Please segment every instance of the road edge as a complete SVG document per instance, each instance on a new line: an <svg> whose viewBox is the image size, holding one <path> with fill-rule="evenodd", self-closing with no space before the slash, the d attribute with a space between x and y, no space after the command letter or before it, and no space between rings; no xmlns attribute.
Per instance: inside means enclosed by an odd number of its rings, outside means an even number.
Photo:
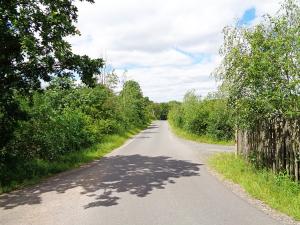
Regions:
<svg viewBox="0 0 300 225"><path fill-rule="evenodd" d="M272 208L268 205L262 201L251 196L238 184L231 181L227 179L221 174L217 172L217 171L207 164L206 165L206 166L208 173L214 177L233 193L251 205L255 207L271 217L275 220L284 224L285 225L300 225L300 220L299 222L295 220L291 217Z"/></svg>

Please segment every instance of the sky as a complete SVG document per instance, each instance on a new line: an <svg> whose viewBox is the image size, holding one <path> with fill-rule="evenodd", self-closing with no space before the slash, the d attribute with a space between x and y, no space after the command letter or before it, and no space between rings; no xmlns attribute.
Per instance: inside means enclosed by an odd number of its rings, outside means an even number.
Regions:
<svg viewBox="0 0 300 225"><path fill-rule="evenodd" d="M76 25L82 36L68 38L75 53L88 55L94 58L102 57L106 60L109 68L114 68L116 72L122 79L138 81L143 91L144 95L157 102L166 102L172 100L181 100L188 90L195 89L197 94L205 96L210 92L216 91L219 85L211 74L220 63L222 59L218 52L223 40L222 30L225 26L237 24L241 26L250 26L258 22L265 13L273 14L279 9L281 1L277 0L183 0L108 0L104 1L96 0L94 4L86 2L78 2L78 21Z"/></svg>

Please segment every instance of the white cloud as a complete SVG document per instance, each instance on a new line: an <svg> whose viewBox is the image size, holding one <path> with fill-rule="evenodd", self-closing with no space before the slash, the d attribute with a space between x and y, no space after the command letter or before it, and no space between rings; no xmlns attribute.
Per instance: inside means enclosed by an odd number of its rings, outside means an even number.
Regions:
<svg viewBox="0 0 300 225"><path fill-rule="evenodd" d="M145 95L156 101L166 101L174 99L180 100L186 91L192 88L197 89L200 94L205 95L209 92L216 90L217 85L210 74L220 61L218 50L222 42L222 27L233 24L247 9L255 7L257 16L267 13L273 13L278 10L280 1L276 0L254 0L250 1L234 0L166 0L162 1L154 0L113 0L105 1L95 0L94 4L83 2L77 3L79 11L78 27L82 35L70 38L74 51L80 54L87 54L93 57L106 57L111 64L121 73L123 69L128 69L128 78L137 80L140 84ZM204 58L197 59L200 54ZM181 49L183 52L175 50ZM189 54L182 53L187 51Z"/></svg>

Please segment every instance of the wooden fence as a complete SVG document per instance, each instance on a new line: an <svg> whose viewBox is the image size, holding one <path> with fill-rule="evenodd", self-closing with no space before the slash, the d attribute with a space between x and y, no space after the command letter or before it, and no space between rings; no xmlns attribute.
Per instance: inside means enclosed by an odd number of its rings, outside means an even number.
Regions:
<svg viewBox="0 0 300 225"><path fill-rule="evenodd" d="M295 120L275 119L271 121L258 123L252 130L242 130L238 129L236 136L236 148L237 154L241 154L258 165L271 169L275 172L287 172L294 180L299 181L299 174L300 170L299 166L300 162L300 119Z"/></svg>

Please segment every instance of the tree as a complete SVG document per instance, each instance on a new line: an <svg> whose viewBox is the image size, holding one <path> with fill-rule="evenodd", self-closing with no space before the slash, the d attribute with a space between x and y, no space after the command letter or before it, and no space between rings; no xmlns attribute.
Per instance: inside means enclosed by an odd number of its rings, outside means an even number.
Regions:
<svg viewBox="0 0 300 225"><path fill-rule="evenodd" d="M221 53L224 57L223 62L216 71L216 76L223 81L223 90L225 90L229 98L229 102L231 107L234 111L237 123L240 126L250 127L263 120L270 120L276 118L284 118L299 117L300 109L300 71L299 67L300 57L300 43L299 39L300 33L300 8L296 1L290 0L286 0L278 13L274 16L265 16L263 21L254 27L226 27L224 30L224 43L221 49Z"/></svg>
<svg viewBox="0 0 300 225"><path fill-rule="evenodd" d="M196 95L195 90L191 90L186 93L184 97L184 100L182 105L183 109L184 121L184 129L185 129L190 132L196 134L201 135L205 134L207 126L207 124L209 113L210 110L206 107L203 107L202 101L200 96Z"/></svg>
<svg viewBox="0 0 300 225"><path fill-rule="evenodd" d="M118 83L119 83L119 79L117 73L116 75L115 69L113 69L109 72L105 70L106 66L104 65L103 69L101 70L99 75L98 78L98 83L103 85L112 90L117 87Z"/></svg>
<svg viewBox="0 0 300 225"><path fill-rule="evenodd" d="M169 111L169 104L167 103L154 103L153 108L154 113L154 117L159 120L167 120Z"/></svg>
<svg viewBox="0 0 300 225"><path fill-rule="evenodd" d="M135 125L133 126L142 125L146 121L145 114L146 106L145 102L146 103L139 85L136 81L130 80L125 82L122 90L120 93L120 98L122 107L122 111L124 115L124 119L125 117L128 125Z"/></svg>
<svg viewBox="0 0 300 225"><path fill-rule="evenodd" d="M13 0L9 1L1 0L0 9L0 30L1 34L0 39L0 134L1 140L0 145L0 149L7 143L11 136L17 121L25 117L15 97L15 93L29 94L34 90L40 89L42 80L48 82L54 77L69 77L76 73L80 76L82 81L89 86L93 86L95 82L94 74L99 73L99 69L103 66L103 59L92 59L85 55L81 56L72 53L71 46L64 38L68 36L79 34L79 32L74 25L77 20L77 9L73 1L67 0ZM86 0L92 3L92 0Z"/></svg>
<svg viewBox="0 0 300 225"><path fill-rule="evenodd" d="M227 99L222 97L219 93L211 94L207 97L202 99L195 94L195 90L190 90L185 95L184 100L181 104L177 102L168 102L169 110L168 119L174 126L194 135L205 136L212 138L214 140L232 140L233 136L233 125L232 121L231 110L227 106Z"/></svg>

